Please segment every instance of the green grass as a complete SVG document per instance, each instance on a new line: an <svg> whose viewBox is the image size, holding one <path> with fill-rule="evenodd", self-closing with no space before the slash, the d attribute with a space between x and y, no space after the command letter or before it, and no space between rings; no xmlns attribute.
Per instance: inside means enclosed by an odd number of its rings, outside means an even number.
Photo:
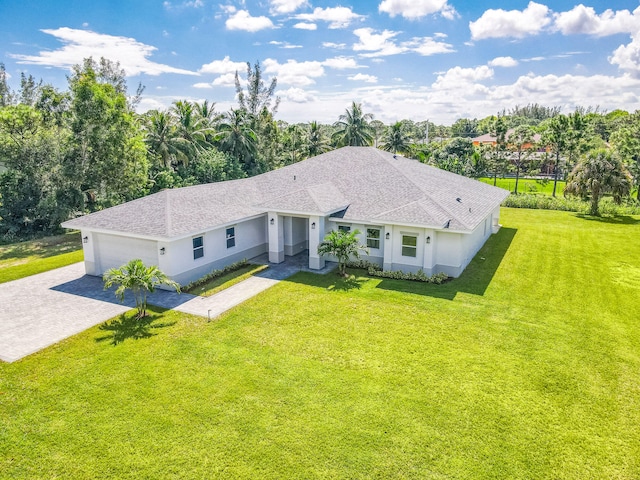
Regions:
<svg viewBox="0 0 640 480"><path fill-rule="evenodd" d="M0 478L340 478L573 479L602 478L631 479L640 477L640 331L638 327L640 282L640 216L596 219L567 212L503 209L503 229L491 238L460 278L440 286L358 276L343 280L334 275L297 274L208 324L204 318L156 310L143 326L131 322L129 314L12 364L0 364Z"/></svg>
<svg viewBox="0 0 640 480"><path fill-rule="evenodd" d="M544 193L542 194L552 195L553 191L553 178L547 181L531 179L520 178L518 182L518 193ZM510 191L514 193L515 187L515 178L496 178L496 186ZM561 196L566 182L558 180L555 194ZM493 177L486 177L477 179L488 184L493 185L494 181Z"/></svg>
<svg viewBox="0 0 640 480"><path fill-rule="evenodd" d="M268 265L261 265L247 264L232 272L224 274L219 277L212 279L201 285L191 288L186 292L196 295L207 297L213 295L242 281L268 268Z"/></svg>
<svg viewBox="0 0 640 480"><path fill-rule="evenodd" d="M0 245L0 283L3 283L75 263L83 260L83 254L80 236L78 232L47 237L41 239L5 245Z"/></svg>

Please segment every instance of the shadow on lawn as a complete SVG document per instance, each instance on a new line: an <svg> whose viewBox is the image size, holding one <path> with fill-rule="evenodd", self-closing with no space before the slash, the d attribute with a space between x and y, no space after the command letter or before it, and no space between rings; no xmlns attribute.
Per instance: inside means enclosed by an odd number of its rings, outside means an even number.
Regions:
<svg viewBox="0 0 640 480"><path fill-rule="evenodd" d="M334 280L333 284L329 285L326 289L330 290L343 291L347 291L361 288L364 280L353 275L349 275L347 278L342 277L336 278L333 275Z"/></svg>
<svg viewBox="0 0 640 480"><path fill-rule="evenodd" d="M96 338L96 342L103 342L109 340L112 345L117 345L128 339L140 339L147 338L157 335L152 330L173 326L177 322L153 323L162 316L155 314L151 314L141 319L137 319L134 315L123 313L116 319L106 322L99 327L100 331L109 332L102 336Z"/></svg>
<svg viewBox="0 0 640 480"><path fill-rule="evenodd" d="M584 214L576 214L576 217L585 220L603 223L606 223L620 225L633 225L640 224L640 219L635 218L631 216L627 215L604 216L598 217L590 215Z"/></svg>

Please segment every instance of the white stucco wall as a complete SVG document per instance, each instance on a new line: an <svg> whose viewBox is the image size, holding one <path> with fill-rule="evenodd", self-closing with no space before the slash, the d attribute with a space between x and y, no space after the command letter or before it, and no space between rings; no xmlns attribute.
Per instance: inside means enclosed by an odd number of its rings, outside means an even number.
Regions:
<svg viewBox="0 0 640 480"><path fill-rule="evenodd" d="M165 247L165 255L159 255L159 267L174 280L184 284L197 279L209 272L245 258L252 258L267 251L267 241L265 223L267 222L266 215L232 225L203 232L190 237L171 242L159 242L158 248ZM193 246L192 239L201 235L203 236L204 256L197 259L193 259ZM226 247L226 229L231 226L235 227L236 246L230 248Z"/></svg>
<svg viewBox="0 0 640 480"><path fill-rule="evenodd" d="M303 251L308 248L308 228L309 222L307 218L286 216L283 217L284 225L284 249L285 255L295 255Z"/></svg>

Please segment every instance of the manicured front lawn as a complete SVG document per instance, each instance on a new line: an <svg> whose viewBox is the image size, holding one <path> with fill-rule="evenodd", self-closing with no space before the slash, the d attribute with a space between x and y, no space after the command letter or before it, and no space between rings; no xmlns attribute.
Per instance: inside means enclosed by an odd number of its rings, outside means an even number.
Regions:
<svg viewBox="0 0 640 480"><path fill-rule="evenodd" d="M299 273L210 323L203 318L156 310L148 325L134 329L126 318L88 331L16 363L0 365L0 476L8 478L517 478L639 478L640 472L640 331L638 327L640 282L640 218L593 219L566 212L503 209L503 229L489 241L461 278L440 286L362 277L340 280L336 276Z"/></svg>
<svg viewBox="0 0 640 480"><path fill-rule="evenodd" d="M83 261L83 254L80 236L78 232L47 237L41 239L5 245L0 245L0 283L18 279L78 262Z"/></svg>

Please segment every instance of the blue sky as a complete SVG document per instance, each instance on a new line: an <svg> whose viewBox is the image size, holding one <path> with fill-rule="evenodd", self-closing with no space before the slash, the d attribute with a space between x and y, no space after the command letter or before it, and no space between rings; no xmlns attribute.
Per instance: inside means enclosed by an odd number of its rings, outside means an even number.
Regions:
<svg viewBox="0 0 640 480"><path fill-rule="evenodd" d="M169 1L131 0L54 1L0 0L0 61L5 64L12 87L17 88L21 71L64 89L70 66L89 56L118 60L127 73L131 93L140 81L146 88L139 110L168 107L174 99L212 100L221 112L235 106L234 71L246 72L246 62L260 61L266 77L276 76L281 104L276 118L291 122L333 122L353 101L362 102L364 110L386 123L406 118L449 124L462 117L481 118L511 107L531 103L562 107L566 113L579 105L597 107L602 111L640 109L640 5L638 0L592 1L583 4L564 0L545 1L378 0L360 1L266 0L173 0Z"/></svg>

